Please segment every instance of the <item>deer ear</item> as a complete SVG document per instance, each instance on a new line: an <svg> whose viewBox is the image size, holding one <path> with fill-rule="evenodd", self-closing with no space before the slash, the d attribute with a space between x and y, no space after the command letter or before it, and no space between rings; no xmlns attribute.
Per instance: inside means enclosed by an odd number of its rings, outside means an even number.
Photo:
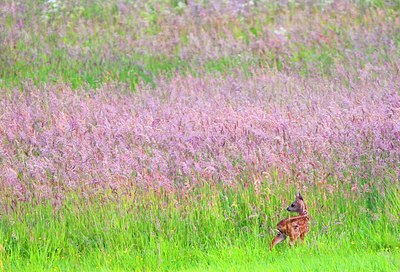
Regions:
<svg viewBox="0 0 400 272"><path fill-rule="evenodd" d="M300 193L299 191L297 197L298 198L301 200L303 200L303 198L301 194Z"/></svg>

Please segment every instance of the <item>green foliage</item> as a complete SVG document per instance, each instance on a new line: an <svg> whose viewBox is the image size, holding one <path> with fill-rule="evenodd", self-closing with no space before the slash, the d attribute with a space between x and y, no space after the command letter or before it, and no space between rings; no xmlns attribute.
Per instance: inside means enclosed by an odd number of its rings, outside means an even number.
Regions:
<svg viewBox="0 0 400 272"><path fill-rule="evenodd" d="M33 205L29 203L8 203L12 209L2 215L0 222L0 254L3 268L7 271L76 270L88 271L93 269L122 270L224 271L228 270L241 271L287 271L288 267L313 271L356 271L365 269L377 271L395 271L399 266L400 249L399 238L400 229L396 216L400 212L399 187L387 184L387 191L356 194L346 189L330 194L322 188L316 188L304 193L312 218L312 228L304 244L299 244L292 248L285 242L279 245L271 252L267 249L274 234L274 226L280 219L288 215L284 209L292 200L296 191L294 187L286 192L278 183L264 180L261 189L246 183L240 188L232 188L224 186L211 187L207 185L193 190L190 194L135 190L124 193L109 193L87 197L77 194L70 194L62 204L56 205L50 201ZM374 207L370 207L373 198L379 199ZM267 188L277 188L272 191Z"/></svg>
<svg viewBox="0 0 400 272"><path fill-rule="evenodd" d="M305 76L316 73L328 77L332 68L339 61L346 65L349 51L358 50L364 57L359 60L362 66L365 62L380 63L391 61L391 57L399 46L398 32L398 0L386 6L380 1L356 1L353 5L355 14L338 12L327 3L317 2L309 6L292 0L286 5L256 1L249 11L236 15L229 13L223 16L210 12L206 2L197 3L196 8L192 7L185 1L165 1L151 0L140 3L92 0L88 1L26 1L14 6L15 12L6 12L0 21L3 26L0 37L0 87L18 87L25 81L32 81L36 84L60 82L70 83L74 89L86 84L94 88L111 81L123 82L134 88L139 81L154 85L154 78L160 75L166 77L176 73L199 75L205 73L217 73L228 74L234 69L251 70L266 66L275 67L278 71L294 69ZM366 31L375 35L372 43L362 37ZM313 31L309 31L302 26L313 25ZM275 34L282 28L286 34ZM192 39L193 34L198 39L199 44ZM176 19L184 22L177 26ZM10 2L4 3L6 11ZM214 51L220 47L222 52Z"/></svg>
<svg viewBox="0 0 400 272"><path fill-rule="evenodd" d="M66 193L65 199L51 199L39 203L22 202L5 194L0 197L2 211L0 217L0 271L277 271L400 271L400 187L388 180L372 181L368 178L355 178L351 170L343 176L352 179L357 186L346 183L336 186L337 191L331 192L323 184L310 186L303 193L312 217L312 228L304 243L291 248L285 241L272 251L268 250L277 221L289 215L284 208L292 201L297 188L272 171L270 180L263 179L258 185L247 181L247 177L242 177L241 186L233 188L227 185L206 185L182 192L150 191L134 188L121 192L103 190L92 195L76 192ZM126 84L133 90L141 81L154 87L158 77L170 78L178 74L200 76L209 73L217 76L233 74L239 70L249 76L257 68L270 67L278 71L316 76L329 77L335 65L356 70L372 65L398 65L400 42L399 19L400 1L366 0L354 1L344 8L339 4L330 6L329 1L306 3L290 0L286 6L274 1L253 1L239 12L233 8L223 9L208 5L209 1L158 0L136 1L45 1L41 0L21 1L4 0L0 5L4 15L0 17L0 88L6 91L30 81L35 84L66 82L75 89L88 85L93 89L111 81ZM26 163L26 155L18 152L15 159ZM18 181L27 176L19 170ZM241 163L240 159L232 158L234 166ZM26 179L27 190L34 184ZM133 171L132 179L139 175Z"/></svg>

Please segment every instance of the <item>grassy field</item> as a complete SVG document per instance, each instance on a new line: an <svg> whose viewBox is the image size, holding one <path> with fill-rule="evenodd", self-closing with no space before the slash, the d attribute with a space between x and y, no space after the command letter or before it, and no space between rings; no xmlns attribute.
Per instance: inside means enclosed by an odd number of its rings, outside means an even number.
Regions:
<svg viewBox="0 0 400 272"><path fill-rule="evenodd" d="M347 2L314 1L307 4L301 1L295 1L285 4L278 1L225 1L213 3L198 1L189 2L176 0L166 1L153 0L147 1L44 1L34 0L18 2L6 0L1 3L1 55L0 86L9 87L22 85L25 80L41 83L68 82L75 88L84 85L98 87L110 81L125 82L133 88L141 81L152 84L159 75L171 77L177 74L192 74L198 76L205 73L224 74L239 70L248 72L256 67L270 67L282 71L295 71L304 75L319 73L322 77L330 75L330 70L336 63L355 70L369 63L375 64L396 63L400 44L399 23L399 2L395 0L388 3L379 0Z"/></svg>
<svg viewBox="0 0 400 272"><path fill-rule="evenodd" d="M0 271L400 271L400 3L396 1L195 1L157 0L135 1L77 1L39 0L19 1L3 0L0 7ZM275 224L289 215L286 209L298 191L302 192L311 215L311 229L304 243L290 247L286 241L269 251L270 243L276 233Z"/></svg>
<svg viewBox="0 0 400 272"><path fill-rule="evenodd" d="M101 270L151 271L160 270L183 271L225 270L242 271L322 271L396 271L400 265L399 232L398 215L399 211L399 185L385 184L388 189L384 192L372 191L361 196L345 189L332 195L317 187L307 192L308 205L312 215L312 230L305 243L297 245L293 249L283 243L270 252L268 248L274 234L274 224L288 213L282 209L291 203L282 202L281 197L292 200L294 188L283 189L279 181L270 182L264 181L260 194L254 186L238 188L205 186L186 193L145 192L131 189L127 194L110 193L82 198L70 195L63 203L56 207L49 201L33 206L26 203L17 203L8 217L1 217L1 231L3 268L7 271L74 270L86 271Z"/></svg>

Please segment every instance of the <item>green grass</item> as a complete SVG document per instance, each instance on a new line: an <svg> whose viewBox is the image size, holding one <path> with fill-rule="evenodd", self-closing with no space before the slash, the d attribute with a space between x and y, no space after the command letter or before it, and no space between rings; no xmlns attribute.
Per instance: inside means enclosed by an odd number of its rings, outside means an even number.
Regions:
<svg viewBox="0 0 400 272"><path fill-rule="evenodd" d="M128 84L133 91L140 81L150 85L155 86L155 80L158 76L171 77L177 74L191 74L196 76L201 74L208 73L225 75L229 71L233 72L239 70L248 73L249 68L255 68L266 62L261 59L257 58L248 59L244 60L237 56L228 57L219 59L206 61L204 65L199 65L197 61L188 61L175 57L143 55L143 56L138 55L128 58L124 56L120 56L115 60L109 61L90 59L85 62L78 60L71 60L68 56L66 52L61 52L55 56L50 56L48 60L44 59L37 60L33 63L26 61L19 61L11 66L5 66L0 73L0 87L9 88L22 86L24 81L30 80L35 84L66 82L70 84L73 89L83 86L88 85L92 88L97 88L108 82L116 82Z"/></svg>
<svg viewBox="0 0 400 272"><path fill-rule="evenodd" d="M126 192L99 194L85 197L70 193L61 206L50 202L8 204L9 210L2 214L0 222L0 249L1 267L7 271L40 271L44 270L61 271L245 271L397 271L400 267L400 226L397 219L400 212L399 188L387 183L385 192L374 191L356 194L344 188L330 196L325 189L315 187L304 193L312 218L312 228L304 244L298 244L292 249L285 241L270 252L268 248L274 234L274 226L280 219L288 215L284 208L294 199L295 189L278 187L270 190L279 184L265 182L262 188L245 187L232 189L223 186L211 187L206 185L189 193L146 192L142 190L132 189Z"/></svg>
<svg viewBox="0 0 400 272"><path fill-rule="evenodd" d="M398 51L398 25L396 19L399 13L398 3L391 5L383 5L381 1L357 1L354 6L357 16L339 14L334 9L328 12L316 2L311 11L305 12L306 5L290 3L285 7L272 3L260 10L256 8L247 15L225 17L209 16L209 23L188 19L187 23L176 33L176 42L160 53L161 45L170 43L170 32L174 33L176 26L171 22L171 18L182 16L182 9L176 1L148 1L137 8L127 4L125 13L120 11L116 1L64 1L52 11L52 5L46 1L30 0L24 2L15 14L9 12L0 19L0 25L4 26L0 36L0 40L5 40L0 45L0 88L21 87L24 81L31 80L36 84L60 82L69 83L74 89L86 85L95 88L112 81L128 84L133 90L139 81L154 85L157 76L170 77L178 73L197 75L207 73L216 73L224 75L235 70L247 71L268 66L281 70L295 70L302 75L317 74L329 76L336 63L340 63L358 69L353 63L348 64L349 59L363 66L366 57L370 63L379 64L390 62L391 55ZM216 53L210 49L215 56L209 56L189 42L188 35L198 28L217 40L213 42L206 41L214 47L220 43L224 53ZM385 29L376 39L391 39L392 43L371 44L368 50L368 41L357 41L351 38L353 31L363 31L363 27L372 32L377 32L374 28L380 25ZM273 34L280 24L288 33L283 44L276 44L277 39ZM291 28L296 24L301 25L313 24L314 31L310 32L307 28L290 32ZM259 49L256 45L260 39L264 41L264 48ZM363 59L348 53L360 51ZM295 35L298 31L303 31L304 37ZM326 40L317 38L319 34L324 36ZM240 49L235 49L236 42ZM271 33L265 34L267 28ZM146 41L152 41L149 46ZM225 40L227 34L230 38Z"/></svg>
<svg viewBox="0 0 400 272"><path fill-rule="evenodd" d="M293 200L296 189L283 180L264 180L259 189L251 185L238 188L205 185L187 192L148 191L137 188L129 188L120 192L61 192L66 197L60 202L56 200L25 202L10 198L7 192L0 193L0 271L300 271L400 271L400 186L386 181L375 181L356 179L357 185L373 184L367 192L352 191L349 184L337 185L338 190L330 194L324 185L311 186L303 193L312 217L311 230L304 243L291 248L286 241L270 252L268 248L273 237L276 223L288 215L284 208ZM112 81L129 85L133 91L140 81L154 86L160 76L170 78L178 74L199 76L209 73L219 77L239 70L246 74L259 68L268 67L291 74L331 76L331 70L338 64L346 69L359 70L367 64L397 64L400 45L400 35L398 30L399 0L388 6L383 0L359 1L352 13L328 12L321 7L305 11L306 5L290 2L286 8L271 2L269 12L261 11L245 16L216 17L212 15L202 23L189 18L177 33L176 44L163 52L157 51L169 43L175 26L169 16L178 18L184 11L179 1L151 1L138 8L128 5L120 12L116 1L62 1L66 4L53 12L43 0L22 1L24 7L0 16L0 88L7 90L22 86L27 79L35 84L69 83L74 89L88 85L95 88ZM202 50L191 44L189 34L199 30L216 39L212 46L220 43L224 53ZM280 25L289 32L281 47L274 36ZM374 34L376 41L370 45L363 37L363 28ZM258 39L264 39L265 49L256 46ZM146 45L148 40L153 42L146 48L136 48L135 44ZM319 40L319 34L325 35L326 41ZM352 40L351 35L361 36ZM12 10L5 5L3 10ZM340 181L330 180L332 184ZM3 4L14 2L7 0Z"/></svg>
<svg viewBox="0 0 400 272"><path fill-rule="evenodd" d="M274 68L279 71L285 68L282 63L286 63L286 68L296 65L300 67L299 73L306 76L313 72L324 76L330 73L333 64L333 59L342 57L334 50L323 48L304 48L293 52L292 56L281 56L277 53L271 52L263 56L251 55L234 55L201 62L194 60L185 60L177 57L142 55L128 57L121 55L112 60L106 60L91 58L83 62L79 60L69 58L67 53L61 51L34 61L24 60L17 61L12 65L4 65L0 73L0 88L6 88L21 87L25 81L30 80L36 85L48 83L68 83L74 89L87 85L94 89L110 82L116 82L128 84L133 91L136 85L141 82L155 86L155 79L160 76L170 78L177 74L198 76L206 74L220 75L224 76L239 71L247 75L251 75L251 71L264 67Z"/></svg>

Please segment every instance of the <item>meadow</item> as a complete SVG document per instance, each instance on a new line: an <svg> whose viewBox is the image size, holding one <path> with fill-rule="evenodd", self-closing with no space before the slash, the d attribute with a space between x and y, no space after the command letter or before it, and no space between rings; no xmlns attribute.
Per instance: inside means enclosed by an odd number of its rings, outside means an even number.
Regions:
<svg viewBox="0 0 400 272"><path fill-rule="evenodd" d="M3 0L0 5L0 271L400 271L400 3L396 1L224 1L130 0L84 1L33 0L19 1ZM311 215L311 229L305 241L291 248L286 241L269 251L277 222L289 215L286 209L298 191L302 192Z"/></svg>

